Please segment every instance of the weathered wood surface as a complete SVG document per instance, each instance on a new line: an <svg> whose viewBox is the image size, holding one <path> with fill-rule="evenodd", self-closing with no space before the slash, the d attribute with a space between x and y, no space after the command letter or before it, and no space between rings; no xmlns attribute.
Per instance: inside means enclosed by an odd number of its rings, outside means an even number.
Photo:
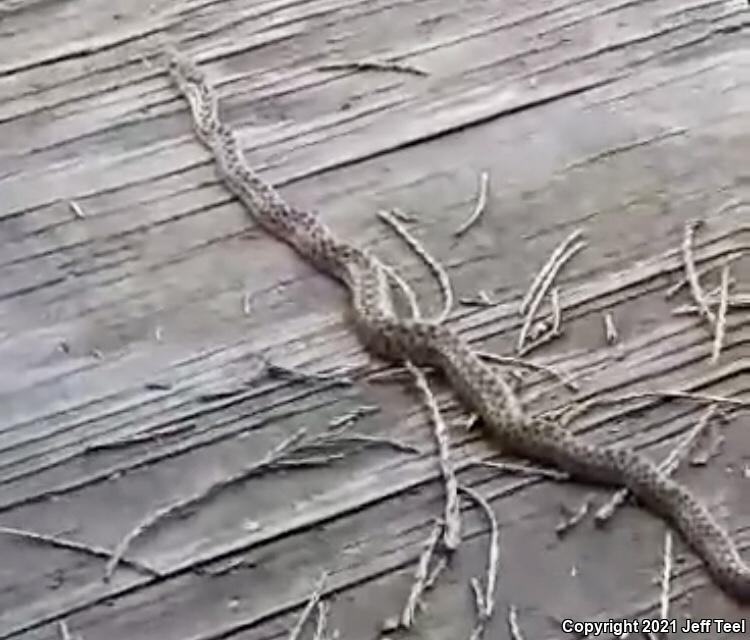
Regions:
<svg viewBox="0 0 750 640"><path fill-rule="evenodd" d="M283 638L323 568L331 571L332 624L347 639L374 638L382 619L397 614L407 594L415 560L441 505L441 488L426 416L407 384L369 384L365 377L383 366L364 354L347 324L345 293L286 248L259 231L217 181L209 156L194 138L186 108L151 55L168 38L199 59L222 92L225 117L238 127L250 161L294 203L318 210L333 229L402 267L432 310L438 306L435 284L373 213L395 205L418 215L415 233L447 267L459 296L487 289L500 303L489 309L457 308L449 322L484 348L509 353L520 325L516 308L534 272L561 238L583 224L591 241L561 279L566 335L536 357L580 376L583 399L602 392L684 388L750 399L748 313L732 313L721 363L709 366L711 339L697 318L674 317L663 293L681 275L680 240L685 220L707 219L698 236L698 260L716 262L750 243L750 44L747 6L738 0L685 3L676 0L513 2L423 0L419 2L134 0L120 7L102 0L53 1L0 1L0 465L0 525L61 536L110 549L146 514L238 470L303 425L318 433L331 419L366 403L382 407L356 428L417 445L421 455L371 449L324 468L278 472L234 486L137 540L127 555L165 574L155 581L124 566L104 585L104 561L0 534L0 638L57 638L59 619L84 638ZM463 470L459 478L490 498L502 528L498 611L487 638L507 638L506 610L515 603L528 638L563 637L558 620L655 614L664 524L642 511L626 507L604 533L584 524L560 542L554 534L561 503L576 505L589 489ZM707 468L679 472L736 535L750 559L750 442L746 412L725 427L726 445ZM575 425L595 440L630 442L661 458L704 409L693 402L649 402L594 410ZM472 510L467 516L467 539L419 620L413 637L466 638L474 618L467 579L483 571L487 524ZM680 541L674 616L739 618L748 614L722 596ZM389 56L428 71L429 76L318 70L325 62ZM461 431L459 409L442 389L458 460L495 454L478 433ZM267 376L262 358L311 373L348 371L354 386L284 381ZM469 213L481 170L491 172L489 208L480 223L456 243L451 233ZM534 375L522 389L532 411L568 403L568 392ZM604 345L601 311L614 311L623 347ZM127 447L102 448L108 442L172 428L174 435ZM750 281L747 256L731 267L740 289ZM75 216L68 201L78 202L86 217Z"/></svg>

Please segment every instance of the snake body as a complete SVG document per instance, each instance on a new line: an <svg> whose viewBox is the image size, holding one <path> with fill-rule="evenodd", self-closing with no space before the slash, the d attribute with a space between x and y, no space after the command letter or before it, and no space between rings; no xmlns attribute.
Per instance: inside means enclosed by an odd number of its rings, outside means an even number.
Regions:
<svg viewBox="0 0 750 640"><path fill-rule="evenodd" d="M555 421L525 415L503 376L485 363L461 336L438 322L399 318L394 311L386 268L371 253L338 240L314 213L289 206L272 186L260 179L245 160L234 133L219 117L216 92L193 62L174 51L167 52L170 74L190 106L197 136L213 154L221 178L263 228L292 247L320 269L343 282L350 290L354 324L359 338L368 349L386 359L401 362L407 357L414 363L440 368L465 405L481 417L483 426L507 452L556 467L585 482L628 488L644 506L670 523L701 558L716 583L739 602L750 603L750 568L743 561L730 537L693 493L664 473L647 458L628 449L585 443Z"/></svg>

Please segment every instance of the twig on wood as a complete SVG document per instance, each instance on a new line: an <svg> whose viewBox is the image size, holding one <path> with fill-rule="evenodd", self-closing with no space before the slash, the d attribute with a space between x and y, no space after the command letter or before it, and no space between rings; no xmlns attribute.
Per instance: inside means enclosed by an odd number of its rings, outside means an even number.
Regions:
<svg viewBox="0 0 750 640"><path fill-rule="evenodd" d="M636 399L649 396L654 397L658 397L695 400L697 401L732 405L746 407L750 406L750 402L737 398L732 397L681 391L655 391L653 392L644 392L633 394L629 397L623 397L626 399Z"/></svg>
<svg viewBox="0 0 750 640"><path fill-rule="evenodd" d="M730 266L725 264L722 269L721 274L721 286L720 299L716 317L715 328L715 333L711 359L712 365L718 362L723 345L726 328L726 319L729 294Z"/></svg>
<svg viewBox="0 0 750 640"><path fill-rule="evenodd" d="M378 216L396 232L396 233L408 246L424 263L436 279L440 287L444 303L442 312L437 317L435 321L439 323L444 321L451 312L453 305L453 293L451 284L448 276L445 270L442 266L404 226L388 211L382 210L378 212Z"/></svg>
<svg viewBox="0 0 750 640"><path fill-rule="evenodd" d="M696 424L687 435L670 453L664 460L660 466L662 471L667 474L674 473L683 460L687 458L693 450L696 444L711 422L718 410L718 406L714 404L708 407Z"/></svg>
<svg viewBox="0 0 750 640"><path fill-rule="evenodd" d="M442 528L444 547L450 552L456 549L460 543L461 531L460 509L455 471L450 456L450 447L447 427L442 417L438 404L423 372L407 359L404 363L406 369L411 375L431 415L434 435L438 446L439 462L445 485L445 522ZM418 253L422 250L421 256L432 265L432 259L396 220L390 217L386 213L384 219L396 230L412 249ZM436 277L440 281L445 303L444 315L448 314L452 306L452 289L447 275L438 264L434 263L437 267ZM412 319L421 318L421 312L412 289L406 281L401 280L397 283L412 302ZM425 585L419 584L421 590ZM406 608L403 616L407 615Z"/></svg>
<svg viewBox="0 0 750 640"><path fill-rule="evenodd" d="M63 619L58 622L58 629L59 635L61 640L73 640L71 635L66 621Z"/></svg>
<svg viewBox="0 0 750 640"><path fill-rule="evenodd" d="M533 342L541 337L546 333L550 332L551 327L551 323L549 318L541 318L533 323L530 329L528 335L526 339Z"/></svg>
<svg viewBox="0 0 750 640"><path fill-rule="evenodd" d="M589 411L592 407L591 400L578 403L570 403L554 409L549 410L543 413L542 417L558 422L562 426L567 428L577 419Z"/></svg>
<svg viewBox="0 0 750 640"><path fill-rule="evenodd" d="M524 324L527 328L527 334L524 338L524 341L531 337L531 341L516 349L520 357L523 356L562 335L562 312L559 297L559 287L553 287L551 291L552 321L552 326L547 330L536 336L530 335L533 333L531 324L532 320L531 312ZM538 299L536 297L532 306L536 305ZM546 321L542 321L542 326L546 325ZM536 315L536 308L532 311ZM584 242L579 244L584 247Z"/></svg>
<svg viewBox="0 0 750 640"><path fill-rule="evenodd" d="M470 460L469 463L478 466L483 466L504 472L537 476L556 481L564 481L569 480L569 474L555 469L528 465L517 463L497 462L486 460Z"/></svg>
<svg viewBox="0 0 750 640"><path fill-rule="evenodd" d="M282 458L303 438L306 432L306 428L301 428L276 446L260 460L244 468L228 477L214 482L191 496L177 500L153 511L144 518L122 538L112 553L109 561L106 566L104 578L105 582L109 580L125 552L134 541L163 520L204 501L226 487L246 479L267 469L275 464L280 463Z"/></svg>
<svg viewBox="0 0 750 640"><path fill-rule="evenodd" d="M402 64L394 62L371 60L373 61L345 61L320 65L316 69L326 71L348 70L357 71L373 71L386 72L405 73L422 77L429 76L428 72L415 66Z"/></svg>
<svg viewBox="0 0 750 640"><path fill-rule="evenodd" d="M409 309L413 320L420 320L422 317L422 312L419 306L419 302L417 296L409 283L392 267L385 265L381 262L380 265L384 272L393 282L399 289L406 299L409 304ZM407 373L406 368L402 367L403 371ZM369 379L374 380L376 376L373 376ZM407 234L410 240L412 238ZM448 284L450 290L450 281Z"/></svg>
<svg viewBox="0 0 750 640"><path fill-rule="evenodd" d="M613 316L611 312L605 312L603 316L604 325L605 329L605 339L607 344L611 345L616 343L618 339L618 334L617 329L615 325Z"/></svg>
<svg viewBox="0 0 750 640"><path fill-rule="evenodd" d="M442 572L447 566L447 558L443 555L438 558L433 568L430 572L424 585L424 591L425 593L433 588Z"/></svg>
<svg viewBox="0 0 750 640"><path fill-rule="evenodd" d="M504 356L489 352L479 351L476 355L484 359L501 364L524 367L530 369L546 373L559 381L566 386L572 391L577 391L579 388L575 381L551 367L533 362L522 358L511 356Z"/></svg>
<svg viewBox="0 0 750 640"><path fill-rule="evenodd" d="M557 336L561 335L562 313L559 298L559 287L553 287L551 291L551 304L553 312L553 323L550 332L553 336Z"/></svg>
<svg viewBox="0 0 750 640"><path fill-rule="evenodd" d="M480 290L475 297L463 297L459 299L459 303L466 306L483 307L492 307L499 303L493 301L485 290Z"/></svg>
<svg viewBox="0 0 750 640"><path fill-rule="evenodd" d="M713 424L711 441L703 450L696 453L689 461L690 466L706 466L710 460L717 455L724 441L724 435L719 432L715 424Z"/></svg>
<svg viewBox="0 0 750 640"><path fill-rule="evenodd" d="M750 295L745 295L739 294L734 296L730 295L727 299L727 312L730 310L746 308L750 307ZM695 305L686 304L676 307L671 310L672 315L680 316L683 315L691 315L700 313L700 309ZM713 301L709 295L709 302Z"/></svg>
<svg viewBox="0 0 750 640"><path fill-rule="evenodd" d="M667 529L665 534L663 560L663 567L661 583L660 612L660 618L665 621L669 616L670 589L670 585L672 570L672 560L673 562L672 551L673 541L671 531Z"/></svg>
<svg viewBox="0 0 750 640"><path fill-rule="evenodd" d="M707 303L711 306L718 303L721 293L721 284L706 293L706 299ZM730 277L728 284L730 290L736 283L735 279Z"/></svg>
<svg viewBox="0 0 750 640"><path fill-rule="evenodd" d="M725 439L723 435L718 434L713 440L707 449L695 455L689 462L690 466L702 467L707 465L710 460L718 454Z"/></svg>
<svg viewBox="0 0 750 640"><path fill-rule="evenodd" d="M326 602L320 601L317 604L317 616L315 634L314 632L313 640L326 640L327 636L328 606Z"/></svg>
<svg viewBox="0 0 750 640"><path fill-rule="evenodd" d="M400 618L400 626L405 629L411 628L418 608L420 604L422 595L425 592L427 583L430 577L430 564L438 544L443 534L444 524L440 521L436 521L430 534L426 541L416 569L413 583L406 603Z"/></svg>
<svg viewBox="0 0 750 640"><path fill-rule="evenodd" d="M327 428L333 430L350 426L362 418L376 413L380 411L379 407L375 405L360 405L354 409L337 417L330 420Z"/></svg>
<svg viewBox="0 0 750 640"><path fill-rule="evenodd" d="M309 599L298 620L288 637L288 640L298 640L299 637L308 619L320 600L328 574L325 570L319 578Z"/></svg>
<svg viewBox="0 0 750 640"><path fill-rule="evenodd" d="M527 355L533 351L559 337L562 334L550 330L542 335L537 339L531 342L525 344L525 346L518 352L519 358Z"/></svg>
<svg viewBox="0 0 750 640"><path fill-rule="evenodd" d="M112 555L109 550L96 546L67 539L61 537L8 527L4 527L0 526L0 534L9 535L24 538L37 543L46 544L55 547L68 550L75 551L100 559L109 559ZM141 562L125 558L122 558L122 563L142 574L152 577L157 577L161 575L157 570Z"/></svg>
<svg viewBox="0 0 750 640"><path fill-rule="evenodd" d="M528 312L520 332L517 344L517 351L521 352L524 348L527 337L532 324L535 318L539 307L543 299L559 271L575 254L586 246L586 242L580 241L565 250L562 253L551 265L540 285L536 294L532 299L528 306ZM556 333L554 327L552 331Z"/></svg>
<svg viewBox="0 0 750 640"><path fill-rule="evenodd" d="M480 583L477 578L472 577L469 582L474 597L476 614L478 620L473 629L469 640L477 640L482 637L485 629L485 625L479 621L485 609L484 594Z"/></svg>
<svg viewBox="0 0 750 640"><path fill-rule="evenodd" d="M712 404L706 410L696 424L659 465L659 470L666 475L671 475L683 460L688 457L715 414L718 408L717 404ZM610 499L598 509L594 517L594 521L597 526L602 526L613 516L618 507L624 503L630 494L629 488L622 488L614 493Z"/></svg>
<svg viewBox="0 0 750 640"><path fill-rule="evenodd" d="M518 622L517 608L512 604L509 608L508 619L508 623L511 640L526 640L523 633Z"/></svg>
<svg viewBox="0 0 750 640"><path fill-rule="evenodd" d="M536 275L519 308L519 315L525 316L533 299L537 297L538 291L540 287L563 254L575 241L583 235L583 229L577 229L557 246L541 269Z"/></svg>
<svg viewBox="0 0 750 640"><path fill-rule="evenodd" d="M408 213L397 207L392 207L390 210L391 214L397 219L405 223L412 223L417 221L418 217L412 213Z"/></svg>
<svg viewBox="0 0 750 640"><path fill-rule="evenodd" d="M438 446L440 466L445 488L445 525L443 541L445 548L449 551L453 551L458 548L461 538L461 526L460 507L458 499L458 485L455 475L454 467L451 457L448 430L437 403L424 374L412 363L407 360L406 365L409 369L422 396L423 400L431 415L431 420L433 427L433 434Z"/></svg>
<svg viewBox="0 0 750 640"><path fill-rule="evenodd" d="M159 442L163 439L172 437L194 429L196 425L195 423L187 423L173 428L156 430L151 432L135 434L129 437L120 438L92 444L88 446L83 450L82 455L88 455L98 451L118 449L153 442Z"/></svg>
<svg viewBox="0 0 750 640"><path fill-rule="evenodd" d="M465 234L478 220L485 211L488 197L489 173L485 171L480 174L480 181L478 191L474 208L471 214L454 232L454 237L459 238Z"/></svg>
<svg viewBox="0 0 750 640"><path fill-rule="evenodd" d="M743 294L741 293L730 297L728 301L728 306L736 308L750 308L750 294Z"/></svg>
<svg viewBox="0 0 750 640"><path fill-rule="evenodd" d="M668 299L675 295L684 287L689 284L689 280L683 277L680 281L673 285L666 291L665 296ZM696 271L696 275L699 280L706 275L715 269L715 265L711 264ZM724 264L730 264L740 258L745 254L742 250L728 255L725 260Z"/></svg>
<svg viewBox="0 0 750 640"><path fill-rule="evenodd" d="M750 407L750 402L739 398L694 392L674 390L663 390L661 391L645 391L619 395L599 396L574 405L568 410L568 414L577 418L597 406L603 406L653 398L676 399L682 399L706 403L726 404L741 407ZM569 424L573 418L568 418L565 422Z"/></svg>
<svg viewBox="0 0 750 640"><path fill-rule="evenodd" d="M482 637L485 628L493 615L495 602L495 591L499 566L499 527L493 510L490 504L481 494L466 486L460 486L459 489L473 500L485 514L490 526L490 536L484 590L477 578L472 578L471 583L475 596L477 607L477 621L471 635L471 639L477 639Z"/></svg>
<svg viewBox="0 0 750 640"><path fill-rule="evenodd" d="M297 369L276 364L266 360L265 365L266 373L273 378L282 378L300 382L314 382L334 384L337 386L344 386L348 387L353 385L353 381L349 378L345 376L334 374L317 374L304 372Z"/></svg>
<svg viewBox="0 0 750 640"><path fill-rule="evenodd" d="M413 319L417 320L421 318L421 313L418 301L413 290L402 276L393 268L381 263L381 267L385 273L404 295L409 305L411 314Z"/></svg>
<svg viewBox="0 0 750 640"><path fill-rule="evenodd" d="M713 313L710 309L705 298L705 294L702 289L696 269L693 254L693 244L695 229L703 223L701 222L692 221L685 224L682 248L685 276L690 286L690 290L693 297L700 310L701 316L705 318L712 327L715 322L715 317Z"/></svg>
<svg viewBox="0 0 750 640"><path fill-rule="evenodd" d="M397 378L407 377L411 377L409 370L404 366L395 366L393 367L389 367L381 371L377 371L371 374L366 377L367 382L374 383L379 383L390 382ZM429 368L425 367L425 369L429 371Z"/></svg>
<svg viewBox="0 0 750 640"><path fill-rule="evenodd" d="M337 430L330 431L310 441L310 445L314 446L320 442L326 445L335 445L358 444L374 447L378 446L387 447L400 452L412 454L420 454L422 453L418 448L391 438L346 431L347 424Z"/></svg>
<svg viewBox="0 0 750 640"><path fill-rule="evenodd" d="M357 433L352 433L341 437L344 442L350 441L354 443L361 443L370 446L380 446L387 447L399 452L415 455L421 455L423 452L418 448L414 446L394 439Z"/></svg>
<svg viewBox="0 0 750 640"><path fill-rule="evenodd" d="M74 200L69 200L68 205L71 210L76 218L83 219L86 217L85 213L79 203Z"/></svg>
<svg viewBox="0 0 750 640"><path fill-rule="evenodd" d="M563 537L580 523L587 515L590 509L592 500L590 496L581 503L580 507L571 513L568 513L564 519L556 526L555 531L556 535L561 538Z"/></svg>
<svg viewBox="0 0 750 640"><path fill-rule="evenodd" d="M333 453L317 456L300 457L287 460L283 459L275 461L271 467L276 470L285 469L291 469L326 465L345 458L347 454L343 453Z"/></svg>
<svg viewBox="0 0 750 640"><path fill-rule="evenodd" d="M543 345L548 343L562 335L562 315L561 306L559 300L559 287L553 287L551 291L552 321L552 325L549 326L548 321L544 320L531 327L527 339L531 339L518 352L519 356L523 357ZM535 327L541 327L541 331L537 332L533 331Z"/></svg>
<svg viewBox="0 0 750 640"><path fill-rule="evenodd" d="M467 432L472 430L478 423L479 425L480 417L477 413L472 413L467 416L465 421L463 427Z"/></svg>
<svg viewBox="0 0 750 640"><path fill-rule="evenodd" d="M698 306L693 305L682 305L671 310L671 314L676 316L691 315L699 312ZM731 308L731 302L730 305Z"/></svg>

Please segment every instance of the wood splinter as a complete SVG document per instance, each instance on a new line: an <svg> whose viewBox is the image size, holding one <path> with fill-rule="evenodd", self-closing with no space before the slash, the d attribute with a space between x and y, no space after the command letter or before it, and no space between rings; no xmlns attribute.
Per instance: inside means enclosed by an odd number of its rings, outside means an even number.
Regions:
<svg viewBox="0 0 750 640"><path fill-rule="evenodd" d="M617 341L619 336L617 330L614 320L612 312L604 312L603 319L605 331L605 340L608 345L614 345Z"/></svg>
<svg viewBox="0 0 750 640"><path fill-rule="evenodd" d="M81 219L86 218L86 214L80 204L74 200L69 200L68 205L71 210L76 218Z"/></svg>

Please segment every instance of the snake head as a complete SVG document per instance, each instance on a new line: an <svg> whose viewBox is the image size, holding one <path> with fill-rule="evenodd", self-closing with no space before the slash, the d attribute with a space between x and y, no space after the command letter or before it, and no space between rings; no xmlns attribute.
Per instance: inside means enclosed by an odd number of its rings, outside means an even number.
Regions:
<svg viewBox="0 0 750 640"><path fill-rule="evenodd" d="M205 82L205 76L196 66L173 45L170 44L165 46L163 51L166 59L169 72L179 81L189 83L200 84Z"/></svg>

